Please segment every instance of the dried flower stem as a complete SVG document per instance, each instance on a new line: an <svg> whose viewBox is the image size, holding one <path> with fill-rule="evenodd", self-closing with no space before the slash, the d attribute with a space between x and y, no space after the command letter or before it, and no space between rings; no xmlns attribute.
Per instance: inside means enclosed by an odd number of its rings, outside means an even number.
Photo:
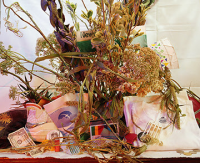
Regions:
<svg viewBox="0 0 200 163"><path fill-rule="evenodd" d="M122 144L124 144L120 139L119 137L113 130L108 123L102 116L103 115L99 114L100 113L95 110L95 109L91 109L94 110L101 118L102 119L104 120L106 124L110 129L113 133L118 139Z"/></svg>
<svg viewBox="0 0 200 163"><path fill-rule="evenodd" d="M58 54L59 57L66 67L66 65L67 65L65 61L58 51L54 48L43 33L37 25L29 14L20 6L19 6L22 11L26 14L33 23L35 26L34 26L27 21L25 20L15 12L12 8L13 7L9 7L6 5L5 4L4 0L2 0L4 6L10 10L12 10L13 13L19 18L23 21L28 24L40 33L45 40L54 51L57 55Z"/></svg>
<svg viewBox="0 0 200 163"><path fill-rule="evenodd" d="M5 52L2 53L12 60L18 65L24 69L31 74L35 76L48 83L53 85L53 83L49 82L49 81L33 73L31 72L33 71L30 71L23 66L14 59L12 59L14 58L10 56ZM24 59L18 57L18 59L23 60L29 63L32 63L34 66L34 64L40 67L49 71L58 76L62 76L61 75L55 72L54 71L43 66L33 62L24 58Z"/></svg>
<svg viewBox="0 0 200 163"><path fill-rule="evenodd" d="M22 78L15 74L11 72L6 70L1 70L6 73L11 74L11 75L16 77L21 81L30 89L36 93L38 96L39 94L35 91L28 85L26 83Z"/></svg>
<svg viewBox="0 0 200 163"><path fill-rule="evenodd" d="M58 0L58 1L60 5L61 12L61 16L62 18L63 8L62 4L60 0Z"/></svg>
<svg viewBox="0 0 200 163"><path fill-rule="evenodd" d="M82 0L82 2L87 12L88 12L88 10L84 2L84 0Z"/></svg>
<svg viewBox="0 0 200 163"><path fill-rule="evenodd" d="M103 18L103 26L105 29L105 22L106 24L105 19L105 13L104 4L103 0L102 0L101 4L102 2L102 6Z"/></svg>
<svg viewBox="0 0 200 163"><path fill-rule="evenodd" d="M43 78L33 73L31 72L33 71L30 71L23 66L11 57L5 53L4 54L16 63L16 64L24 69L31 74L41 79L50 84L53 84ZM16 76L16 75L15 74L15 76Z"/></svg>

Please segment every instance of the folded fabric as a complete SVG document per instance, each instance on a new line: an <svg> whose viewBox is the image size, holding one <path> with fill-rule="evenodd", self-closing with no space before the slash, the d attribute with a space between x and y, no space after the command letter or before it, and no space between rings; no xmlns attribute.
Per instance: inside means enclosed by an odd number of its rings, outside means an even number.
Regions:
<svg viewBox="0 0 200 163"><path fill-rule="evenodd" d="M8 134L9 134L25 126L27 118L27 114L26 109L14 109L3 113L0 113L0 149L6 148L10 146L12 146L11 145L8 139L7 140Z"/></svg>

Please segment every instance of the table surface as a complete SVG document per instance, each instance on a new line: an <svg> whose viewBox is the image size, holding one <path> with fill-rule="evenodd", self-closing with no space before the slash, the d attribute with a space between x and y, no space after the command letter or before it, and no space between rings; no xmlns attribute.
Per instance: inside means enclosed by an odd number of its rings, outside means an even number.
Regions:
<svg viewBox="0 0 200 163"><path fill-rule="evenodd" d="M57 162L62 163L60 162L74 163L98 163L98 161L93 158L85 157L86 158L74 159L61 159L49 157L45 158L18 158L13 159L7 158L0 158L0 163L19 163L26 162L31 163L35 162L40 163L53 163ZM185 163L198 163L200 162L200 158L139 158L138 160L145 163L147 162L150 163ZM117 163L117 160L113 160L108 163Z"/></svg>
<svg viewBox="0 0 200 163"><path fill-rule="evenodd" d="M63 152L46 152L41 155L37 156L37 158L31 158L30 156L26 156L25 154L5 153L0 153L0 162L8 163L9 162L13 162L17 163L26 162L33 163L31 162L48 163L58 162L77 163L90 163L95 162L93 163L98 163L98 161L93 158L89 155L88 154L74 155L69 155ZM200 152L195 153L197 154L192 154L191 156L187 156L183 154L178 153L175 151L146 151L136 158L140 161L145 162L150 162L155 163L153 162L160 163L180 163L188 163L186 162L199 163L200 161ZM117 161L118 160L113 160L108 163L116 163Z"/></svg>

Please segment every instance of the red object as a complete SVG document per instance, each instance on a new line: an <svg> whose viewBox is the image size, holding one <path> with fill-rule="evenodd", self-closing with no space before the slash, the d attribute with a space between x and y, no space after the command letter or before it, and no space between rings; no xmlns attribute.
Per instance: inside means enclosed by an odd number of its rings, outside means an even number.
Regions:
<svg viewBox="0 0 200 163"><path fill-rule="evenodd" d="M60 143L59 139L55 139L57 140L54 140L55 145L59 145L57 146L55 146L55 152L60 152Z"/></svg>
<svg viewBox="0 0 200 163"><path fill-rule="evenodd" d="M191 100L193 104L193 108L194 112L195 112L200 109L200 101L196 100L195 98L187 96L189 97L189 100ZM196 118L200 119L200 112L196 114L195 113L195 118Z"/></svg>
<svg viewBox="0 0 200 163"><path fill-rule="evenodd" d="M55 96L50 99L53 100L54 100L62 96L60 95L56 96Z"/></svg>
<svg viewBox="0 0 200 163"><path fill-rule="evenodd" d="M132 144L137 138L137 134L133 133L130 133L126 135L125 138L127 142L128 143Z"/></svg>

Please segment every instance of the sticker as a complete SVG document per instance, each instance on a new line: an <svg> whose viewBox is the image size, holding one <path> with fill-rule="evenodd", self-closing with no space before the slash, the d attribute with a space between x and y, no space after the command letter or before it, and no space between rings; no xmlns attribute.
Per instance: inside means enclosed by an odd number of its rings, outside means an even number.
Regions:
<svg viewBox="0 0 200 163"><path fill-rule="evenodd" d="M161 117L159 120L160 123L166 123L167 121L165 117Z"/></svg>
<svg viewBox="0 0 200 163"><path fill-rule="evenodd" d="M54 130L50 131L47 135L47 140L52 140L52 139L59 138L60 141L61 143L63 140L63 138L60 138L58 137L63 137L62 133L60 131L56 130Z"/></svg>

